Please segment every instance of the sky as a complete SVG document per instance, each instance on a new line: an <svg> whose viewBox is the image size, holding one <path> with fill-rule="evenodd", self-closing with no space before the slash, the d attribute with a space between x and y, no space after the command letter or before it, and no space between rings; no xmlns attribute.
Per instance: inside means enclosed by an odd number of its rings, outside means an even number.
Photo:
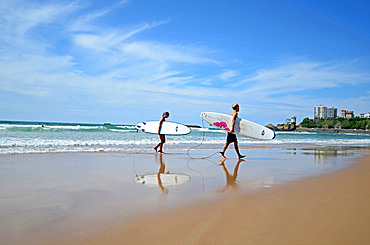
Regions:
<svg viewBox="0 0 370 245"><path fill-rule="evenodd" d="M0 0L0 120L63 122L135 124L147 120L159 120L164 111L170 111L169 121L201 125L200 113L208 111L229 114L233 103L240 103L239 117L264 125L283 123L286 119L296 115L298 124L306 117L313 118L314 106L321 105L354 111L355 115L370 112L370 1L350 0L293 0L277 1L255 0L200 0L120 0L116 1L84 0L77 1L55 0L42 1L28 0Z"/></svg>

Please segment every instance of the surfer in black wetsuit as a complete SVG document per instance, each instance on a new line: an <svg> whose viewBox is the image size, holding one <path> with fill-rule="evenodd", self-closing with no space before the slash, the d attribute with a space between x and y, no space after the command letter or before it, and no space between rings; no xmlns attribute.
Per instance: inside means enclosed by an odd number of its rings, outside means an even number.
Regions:
<svg viewBox="0 0 370 245"><path fill-rule="evenodd" d="M162 115L162 117L160 121L159 122L158 134L160 138L161 142L155 147L154 148L155 151L161 153L163 153L163 145L165 142L165 136L164 134L160 134L161 129L162 125L162 124L165 120L165 119L169 117L169 112L164 112ZM159 146L159 151L157 151L157 150Z"/></svg>
<svg viewBox="0 0 370 245"><path fill-rule="evenodd" d="M233 142L234 144L234 148L237 154L239 159L243 158L246 156L240 154L238 144L237 138L235 134L234 129L236 119L238 116L239 108L239 104L236 103L232 105L232 109L235 110L229 115L232 116L231 127L231 129L229 133L228 131L226 143L223 148L222 152L220 152L220 157L224 158L222 159L227 159L224 154L229 145Z"/></svg>

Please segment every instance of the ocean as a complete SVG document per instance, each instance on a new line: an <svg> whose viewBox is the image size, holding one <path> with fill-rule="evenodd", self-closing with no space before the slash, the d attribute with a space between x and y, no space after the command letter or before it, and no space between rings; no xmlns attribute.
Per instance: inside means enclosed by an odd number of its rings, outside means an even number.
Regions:
<svg viewBox="0 0 370 245"><path fill-rule="evenodd" d="M115 125L71 123L33 122L9 121L0 121L0 154L17 154L40 153L63 152L125 152L129 153L141 151L152 151L152 149L159 141L158 135L137 132L135 125ZM327 146L341 146L370 148L370 135L358 134L343 134L308 132L276 132L276 138L269 141L262 141L250 139L242 137L238 137L240 147L268 146L272 147L276 146L283 147L301 147L310 146L314 147ZM195 149L199 147L203 149L214 149L225 143L226 132L220 129L203 127L205 128L192 128L191 134L180 136L167 136L166 139L165 149L175 149L186 150Z"/></svg>

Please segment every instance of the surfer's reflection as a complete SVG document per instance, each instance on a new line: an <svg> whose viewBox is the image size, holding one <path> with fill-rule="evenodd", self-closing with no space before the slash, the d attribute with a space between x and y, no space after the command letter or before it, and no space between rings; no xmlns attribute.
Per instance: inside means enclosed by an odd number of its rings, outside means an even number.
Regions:
<svg viewBox="0 0 370 245"><path fill-rule="evenodd" d="M228 190L235 190L238 188L238 184L236 182L237 177L240 164L246 160L242 159L238 159L238 161L234 169L233 174L234 175L231 175L225 165L225 161L228 159L222 159L220 162L220 166L222 166L224 173L225 171L226 179L226 186L222 189L219 191L222 193Z"/></svg>
<svg viewBox="0 0 370 245"><path fill-rule="evenodd" d="M165 172L165 165L163 161L163 156L164 155L160 154L160 166L159 170L157 174L158 184L159 188L161 189L163 194L166 195L168 194L169 190L163 186L162 179L162 174L166 173ZM169 171L167 171L167 174L169 174Z"/></svg>
<svg viewBox="0 0 370 245"><path fill-rule="evenodd" d="M168 170L166 173L166 167L163 159L163 155L161 153L159 156L159 160L160 166L158 172L153 174L141 175L136 175L135 180L137 183L141 183L147 185L145 186L154 187L159 187L164 195L167 195L169 191L168 187L177 185L184 184L190 181L190 176L186 174L178 173L170 173ZM158 155L155 155L156 160L158 160Z"/></svg>

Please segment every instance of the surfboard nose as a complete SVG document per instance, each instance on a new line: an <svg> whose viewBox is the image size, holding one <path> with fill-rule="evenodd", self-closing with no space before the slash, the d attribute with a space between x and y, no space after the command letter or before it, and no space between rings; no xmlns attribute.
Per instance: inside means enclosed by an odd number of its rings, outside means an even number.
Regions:
<svg viewBox="0 0 370 245"><path fill-rule="evenodd" d="M274 139L276 136L276 134L273 130L274 135L272 139Z"/></svg>

